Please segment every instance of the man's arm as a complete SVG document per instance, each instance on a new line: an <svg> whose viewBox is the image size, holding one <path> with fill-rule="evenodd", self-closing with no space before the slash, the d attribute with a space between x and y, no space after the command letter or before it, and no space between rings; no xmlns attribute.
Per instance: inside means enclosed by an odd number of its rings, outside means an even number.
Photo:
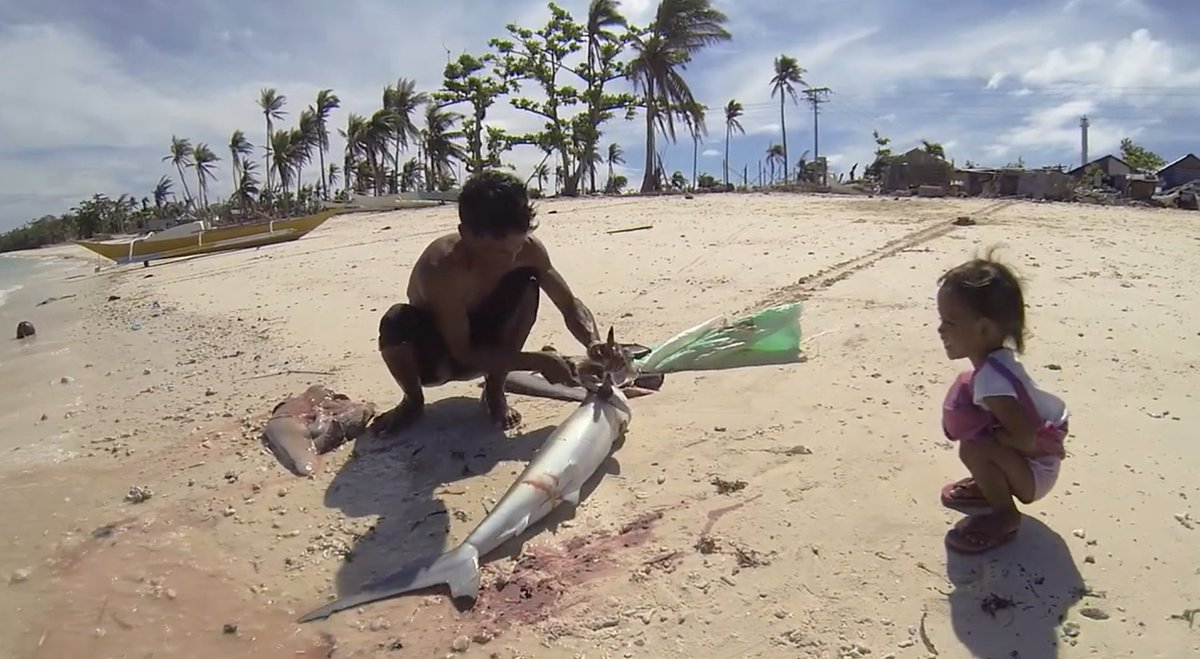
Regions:
<svg viewBox="0 0 1200 659"><path fill-rule="evenodd" d="M531 238L533 261L539 272L539 281L542 288L562 314L566 325L571 334L586 348L590 348L602 340L591 312L581 300L575 296L561 274L555 269L545 248L536 238Z"/></svg>

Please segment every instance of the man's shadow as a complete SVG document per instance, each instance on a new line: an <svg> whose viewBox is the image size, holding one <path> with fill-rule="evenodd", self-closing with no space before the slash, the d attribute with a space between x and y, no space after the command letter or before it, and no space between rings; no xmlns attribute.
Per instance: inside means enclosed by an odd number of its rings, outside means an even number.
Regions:
<svg viewBox="0 0 1200 659"><path fill-rule="evenodd" d="M465 528L455 544L487 515L555 428L552 424L510 439L488 423L477 398L453 397L428 404L423 418L406 430L389 437L364 436L355 441L354 455L335 476L326 491L324 505L341 510L348 517L379 515L375 528L356 539L334 580L338 596L357 592L364 583L417 561L431 560L447 550L451 515ZM485 559L518 553L524 540L573 516L575 507L565 504ZM469 479L489 472L505 461L515 462L496 475L495 488L488 497ZM585 500L604 475L619 470L612 458L585 485L580 498ZM464 481L443 491L450 507L433 493L440 485ZM461 500L467 508L456 507L454 500Z"/></svg>
<svg viewBox="0 0 1200 659"><path fill-rule="evenodd" d="M1066 543L1060 535L1035 518L1024 516L1016 539L1008 544L978 556L964 555L947 548L947 574L954 588L949 597L953 630L958 638L971 651L972 656L1023 659L1058 657L1059 638L1056 631L1069 609L1085 595L1087 590Z"/></svg>

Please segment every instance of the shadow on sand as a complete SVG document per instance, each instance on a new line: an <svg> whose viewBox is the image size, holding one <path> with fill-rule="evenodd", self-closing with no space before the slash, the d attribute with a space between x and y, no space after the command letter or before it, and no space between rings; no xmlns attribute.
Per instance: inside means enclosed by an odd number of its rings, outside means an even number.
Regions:
<svg viewBox="0 0 1200 659"><path fill-rule="evenodd" d="M510 439L488 423L477 398L455 397L428 403L425 415L417 424L395 436L382 438L364 437L356 441L355 456L345 464L326 489L325 505L342 511L348 517L380 515L375 528L355 541L350 559L342 563L334 580L339 597L357 592L362 584L393 572L413 562L435 558L462 539L488 512L482 499L491 497L493 506L553 431L555 426L546 426ZM566 503L516 538L481 559L485 563L506 555L516 555L525 540L574 516L574 507ZM494 489L485 493L470 481L441 491L451 508L434 494L439 486L487 473L504 461L514 461L494 480ZM611 457L584 486L580 499L584 501L606 474L619 473L619 465ZM450 515L466 525L461 536L449 542ZM562 415L564 420L574 406L564 404ZM459 498L468 508L454 505ZM435 592L448 592L442 587Z"/></svg>
<svg viewBox="0 0 1200 659"><path fill-rule="evenodd" d="M972 656L1023 659L1058 657L1058 639L1056 630L1070 608L1084 596L1086 588L1066 543L1060 535L1035 518L1024 516L1017 538L1009 544L980 556L969 556L947 549L947 574L954 588L949 597L953 630L959 639L971 652Z"/></svg>

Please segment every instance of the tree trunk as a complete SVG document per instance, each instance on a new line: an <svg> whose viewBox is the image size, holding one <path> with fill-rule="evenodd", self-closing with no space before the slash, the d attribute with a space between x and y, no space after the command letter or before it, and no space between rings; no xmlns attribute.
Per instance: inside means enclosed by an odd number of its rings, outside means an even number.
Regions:
<svg viewBox="0 0 1200 659"><path fill-rule="evenodd" d="M726 131L724 166L724 183L727 187L729 184L729 145L731 129L730 125L727 122Z"/></svg>
<svg viewBox="0 0 1200 659"><path fill-rule="evenodd" d="M266 186L269 191L272 187L272 176L271 159L272 149L271 144L272 130L273 126L269 115L266 115L266 140L265 145L266 153L265 160L266 182Z"/></svg>
<svg viewBox="0 0 1200 659"><path fill-rule="evenodd" d="M320 172L320 185L321 189L320 196L324 199L328 199L328 177L324 159L325 151L324 145L318 144Z"/></svg>
<svg viewBox="0 0 1200 659"><path fill-rule="evenodd" d="M647 129L645 163L645 168L641 190L642 194L657 189L657 183L655 155L655 127L654 123L656 112L654 97L655 92L653 80L647 85L646 102L646 125Z"/></svg>
<svg viewBox="0 0 1200 659"><path fill-rule="evenodd" d="M787 173L787 168L790 161L788 158L788 151L786 134L785 111L785 99L786 95L783 89L780 89L780 109L781 127L784 164L785 169L783 178L786 182L789 177Z"/></svg>
<svg viewBox="0 0 1200 659"><path fill-rule="evenodd" d="M184 188L185 194L185 209L192 204L192 197L186 181L182 166L178 163L176 163L177 171L179 175L180 181Z"/></svg>

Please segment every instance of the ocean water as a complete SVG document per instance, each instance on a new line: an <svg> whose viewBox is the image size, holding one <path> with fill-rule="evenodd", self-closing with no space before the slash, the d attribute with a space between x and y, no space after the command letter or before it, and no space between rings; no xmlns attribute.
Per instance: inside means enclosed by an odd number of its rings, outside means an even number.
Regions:
<svg viewBox="0 0 1200 659"><path fill-rule="evenodd" d="M42 259L35 259L31 258L0 255L0 307L3 307L10 297L39 275L45 266Z"/></svg>

